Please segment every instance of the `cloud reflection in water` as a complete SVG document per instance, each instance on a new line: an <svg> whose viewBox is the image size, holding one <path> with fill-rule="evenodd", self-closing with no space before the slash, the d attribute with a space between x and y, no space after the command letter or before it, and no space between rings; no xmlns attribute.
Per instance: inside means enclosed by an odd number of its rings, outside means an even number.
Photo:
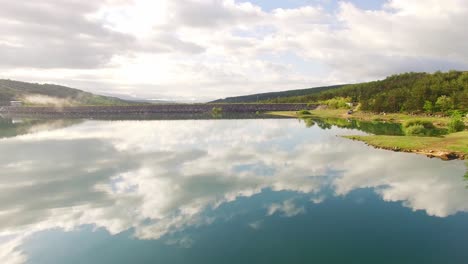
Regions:
<svg viewBox="0 0 468 264"><path fill-rule="evenodd" d="M311 203L322 203L329 196L343 195L360 188L372 188L386 201L399 201L412 210L424 210L428 215L442 217L468 210L468 194L462 181L465 167L462 162L445 162L414 155L372 149L362 144L335 137L348 131L336 129L325 131L315 128L308 129L294 120L250 120L228 121L122 121L106 122L90 121L71 127L25 135L0 140L0 208L0 235L10 237L0 247L0 259L23 263L26 258L15 249L23 239L34 233L55 228L71 230L86 224L104 228L113 235L131 229L137 239L155 239L187 228L211 224L217 217L206 217L203 212L242 197L249 197L265 190L298 192L310 196ZM306 212L304 208L291 199L272 204L265 209L265 215L279 214L290 217ZM187 238L182 244L189 245L194 242ZM252 223L252 228L259 228L261 222Z"/></svg>

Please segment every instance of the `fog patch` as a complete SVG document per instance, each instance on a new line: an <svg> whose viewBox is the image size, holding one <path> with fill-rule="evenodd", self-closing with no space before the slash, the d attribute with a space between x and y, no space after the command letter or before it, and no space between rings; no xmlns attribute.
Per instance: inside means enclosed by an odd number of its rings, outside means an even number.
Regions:
<svg viewBox="0 0 468 264"><path fill-rule="evenodd" d="M77 104L77 102L71 99L67 98L59 98L45 95L35 94L29 94L31 95L27 95L23 96L22 100L27 104L35 105L50 106L61 107L72 106Z"/></svg>

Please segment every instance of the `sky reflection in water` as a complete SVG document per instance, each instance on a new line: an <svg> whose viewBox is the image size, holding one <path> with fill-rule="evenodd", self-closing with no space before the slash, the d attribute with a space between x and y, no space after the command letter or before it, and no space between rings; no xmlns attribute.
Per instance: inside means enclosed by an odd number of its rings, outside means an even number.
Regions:
<svg viewBox="0 0 468 264"><path fill-rule="evenodd" d="M0 139L0 263L59 263L73 255L77 256L76 263L88 263L99 259L99 263L125 263L126 256L138 263L154 263L154 257L174 263L184 263L184 257L205 253L199 261L219 263L216 254L236 254L228 242L233 239L246 246L256 241L255 248L241 257L247 260L250 253L261 263L281 263L279 256L269 259L276 244L270 242L280 239L295 244L292 255L307 258L307 246L319 248L319 240L330 244L314 256L320 261L340 261L337 254L326 255L327 250L348 250L353 249L344 242L364 232L364 241L371 231L378 237L401 239L406 230L406 239L417 239L411 233L427 240L417 228L431 228L434 232L447 233L442 230L458 227L460 222L468 220L468 192L463 181L465 167L462 161L446 162L415 155L378 150L335 136L359 132L335 128L324 130L317 127L308 128L297 120L200 120L196 121L96 121L73 122L62 128L56 125L51 129L35 129L19 136ZM122 255L117 248L123 245L141 253ZM97 248L104 248L113 251L99 254ZM193 249L186 255L177 250ZM457 230L466 237L468 229ZM210 248L218 248L218 252L207 253ZM448 237L450 244L460 238ZM251 235L262 230L262 236ZM385 232L379 228L395 228ZM333 255L335 259L319 258ZM379 220L380 225L368 223Z"/></svg>

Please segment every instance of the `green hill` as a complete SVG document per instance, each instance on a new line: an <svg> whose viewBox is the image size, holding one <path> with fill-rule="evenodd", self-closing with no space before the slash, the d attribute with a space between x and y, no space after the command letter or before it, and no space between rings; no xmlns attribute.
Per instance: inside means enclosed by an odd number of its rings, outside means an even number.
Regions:
<svg viewBox="0 0 468 264"><path fill-rule="evenodd" d="M102 105L125 105L132 104L132 102L113 97L102 96L76 89L58 85L48 84L42 84L22 82L10 80L0 80L0 105L9 105L9 101L21 101L26 105L45 105L68 106Z"/></svg>
<svg viewBox="0 0 468 264"><path fill-rule="evenodd" d="M356 84L346 85L336 89L332 89L311 94L299 96L291 96L266 100L263 102L274 103L328 103L332 101L334 103L341 101L359 103L361 106L361 110L376 112L425 112L429 113L436 112L445 112L456 109L463 111L468 111L468 72L458 71L451 71L447 72L437 72L432 74L426 73L406 73L390 76L383 80Z"/></svg>
<svg viewBox="0 0 468 264"><path fill-rule="evenodd" d="M276 92L272 92L255 94L233 97L229 97L224 99L220 99L210 102L213 103L252 103L260 101L271 100L275 100L295 96L300 96L314 94L329 90L335 89L345 86L343 85L335 85L331 86L328 86L312 88L293 90Z"/></svg>

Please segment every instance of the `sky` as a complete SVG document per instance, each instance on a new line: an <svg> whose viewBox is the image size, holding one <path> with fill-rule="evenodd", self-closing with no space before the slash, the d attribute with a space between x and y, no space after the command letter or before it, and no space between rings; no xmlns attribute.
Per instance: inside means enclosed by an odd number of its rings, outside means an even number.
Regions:
<svg viewBox="0 0 468 264"><path fill-rule="evenodd" d="M97 1L63 0L22 1L12 0L0 0L0 78L4 78L31 82L61 84L97 93L128 97L190 101L203 101L237 95L367 81L385 78L389 75L410 71L468 70L468 30L468 0L288 0L105 0Z"/></svg>

